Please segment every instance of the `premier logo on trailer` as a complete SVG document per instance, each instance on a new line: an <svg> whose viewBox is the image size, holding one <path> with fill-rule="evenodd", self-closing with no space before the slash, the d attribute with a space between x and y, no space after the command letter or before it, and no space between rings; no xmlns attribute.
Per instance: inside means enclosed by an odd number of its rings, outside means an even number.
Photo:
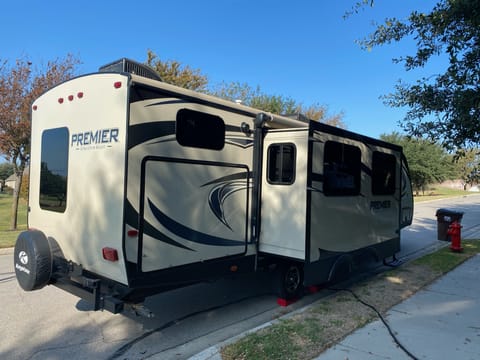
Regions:
<svg viewBox="0 0 480 360"><path fill-rule="evenodd" d="M118 128L108 128L106 129L90 130L90 131L75 133L71 135L70 146L75 148L78 150L85 150L104 149L112 146L112 143L118 142L119 130Z"/></svg>

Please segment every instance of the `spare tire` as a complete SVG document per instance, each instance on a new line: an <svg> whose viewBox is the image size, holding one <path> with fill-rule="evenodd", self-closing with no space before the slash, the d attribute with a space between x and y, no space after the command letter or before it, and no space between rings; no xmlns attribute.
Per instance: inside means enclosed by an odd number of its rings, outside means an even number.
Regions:
<svg viewBox="0 0 480 360"><path fill-rule="evenodd" d="M42 288L49 283L52 273L52 255L49 243L47 238L42 231L35 230L31 230L20 233L17 239L14 251L14 266L17 280L20 286L26 291L30 291Z"/></svg>

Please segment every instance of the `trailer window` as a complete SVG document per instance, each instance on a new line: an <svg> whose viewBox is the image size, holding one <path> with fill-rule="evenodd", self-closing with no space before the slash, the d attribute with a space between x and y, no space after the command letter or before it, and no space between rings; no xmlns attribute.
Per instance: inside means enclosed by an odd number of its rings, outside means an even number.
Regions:
<svg viewBox="0 0 480 360"><path fill-rule="evenodd" d="M179 144L185 146L208 149L215 150L219 150L223 149L225 142L225 122L218 116L187 109L182 109L178 111L176 119L176 137Z"/></svg>
<svg viewBox="0 0 480 360"><path fill-rule="evenodd" d="M69 130L65 127L60 128L45 130L42 135L41 154L40 187L40 196L39 201L41 209L58 212L64 212L66 208L67 196L68 157L69 139Z"/></svg>
<svg viewBox="0 0 480 360"><path fill-rule="evenodd" d="M374 152L372 160L372 195L391 195L395 193L396 165L396 159L394 155L380 152Z"/></svg>
<svg viewBox="0 0 480 360"><path fill-rule="evenodd" d="M295 163L296 153L294 144L286 143L284 144L274 144L269 146L268 151L267 165L268 171L267 178L269 183L273 184L288 185L293 184L295 180Z"/></svg>
<svg viewBox="0 0 480 360"><path fill-rule="evenodd" d="M349 196L358 195L360 191L361 163L361 152L359 148L354 146L332 141L326 141L324 149L324 180L323 191L326 196Z"/></svg>

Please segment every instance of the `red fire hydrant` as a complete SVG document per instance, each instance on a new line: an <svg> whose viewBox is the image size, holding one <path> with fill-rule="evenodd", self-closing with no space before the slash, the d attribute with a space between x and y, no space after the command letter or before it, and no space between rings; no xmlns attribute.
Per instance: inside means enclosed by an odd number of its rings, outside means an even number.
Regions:
<svg viewBox="0 0 480 360"><path fill-rule="evenodd" d="M447 233L450 236L451 240L451 245L450 247L451 251L456 252L461 252L464 250L461 246L461 229L462 227L459 222L455 221L449 226Z"/></svg>

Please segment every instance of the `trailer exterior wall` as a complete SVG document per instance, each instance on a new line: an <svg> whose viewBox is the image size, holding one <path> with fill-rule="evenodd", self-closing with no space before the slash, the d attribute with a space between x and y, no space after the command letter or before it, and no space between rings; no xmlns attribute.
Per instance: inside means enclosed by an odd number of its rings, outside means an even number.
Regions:
<svg viewBox="0 0 480 360"><path fill-rule="evenodd" d="M319 258L322 251L333 252L346 252L355 250L391 239L398 236L399 224L400 172L400 164L401 154L388 149L329 134L315 132L312 153L312 184L310 193L311 199L311 262ZM328 149L325 144L339 144L350 149L358 149L358 168L359 186L358 191L353 194L349 194L350 184L345 185L344 191L332 192L328 193L325 188L328 176L336 176L327 174L325 170L329 165L324 162ZM392 155L395 162L395 189L391 194L379 195L372 194L372 157L375 152ZM329 151L338 151L333 146Z"/></svg>
<svg viewBox="0 0 480 360"><path fill-rule="evenodd" d="M250 241L250 211L252 154L253 142L252 135L241 127L252 122L252 117L240 109L228 108L223 104L193 98L188 91L157 82L155 88L149 79L134 77L137 81L131 88L128 157L128 170L125 232L138 231L138 236L125 237L126 260L133 265L131 275L136 283L156 285L179 283L214 277L220 273L215 264L221 264L225 269L226 260L249 256L253 258L257 246ZM183 134L181 126L192 126L198 120L197 129ZM202 264L204 270L211 269L211 275L206 271L183 271L187 268L194 269ZM188 125L182 118L188 116ZM250 271L254 269L252 260Z"/></svg>
<svg viewBox="0 0 480 360"><path fill-rule="evenodd" d="M83 266L90 271L124 284L128 283L121 243L123 235L123 215L125 186L128 77L120 74L97 74L78 78L64 83L52 89L35 101L32 117L32 133L30 171L29 214L28 219L29 227L39 229L60 246L65 258ZM68 153L68 174L62 174L66 179L66 199L61 208L53 209L46 202L42 207L41 200L42 176L54 177L59 175L55 166L46 169L45 164L49 167L47 156L55 163L55 156ZM45 135L61 128L66 129L68 143L63 149L53 149L53 153L46 155L53 144L45 140ZM102 252L103 247L116 248L119 260L111 263L103 258ZM121 84L117 89L115 83Z"/></svg>
<svg viewBox="0 0 480 360"><path fill-rule="evenodd" d="M327 281L332 274L333 267L340 261L351 261L355 253L368 252L380 260L393 255L400 250L400 217L401 163L402 155L400 147L365 137L346 131L312 123L309 166L311 169L308 188L307 203L307 238L308 250L306 270L306 282L315 283ZM382 173L378 172L379 163L375 159L384 157L389 161L388 174L384 168ZM375 189L374 181L388 181L384 188Z"/></svg>

